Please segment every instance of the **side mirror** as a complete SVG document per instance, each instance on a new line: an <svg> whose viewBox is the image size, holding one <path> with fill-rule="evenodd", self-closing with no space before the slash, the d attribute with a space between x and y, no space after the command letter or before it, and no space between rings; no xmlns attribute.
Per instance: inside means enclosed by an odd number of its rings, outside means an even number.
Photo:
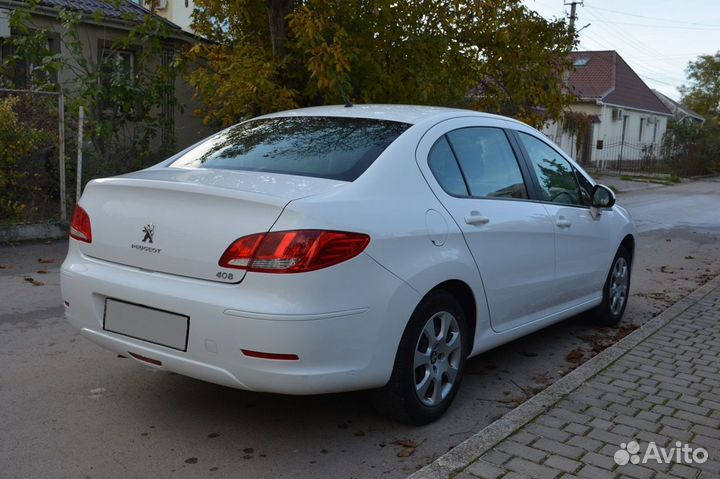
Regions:
<svg viewBox="0 0 720 479"><path fill-rule="evenodd" d="M615 204L616 200L614 192L606 186L601 184L596 184L593 188L591 196L591 203L592 207L602 209L607 208L611 208Z"/></svg>

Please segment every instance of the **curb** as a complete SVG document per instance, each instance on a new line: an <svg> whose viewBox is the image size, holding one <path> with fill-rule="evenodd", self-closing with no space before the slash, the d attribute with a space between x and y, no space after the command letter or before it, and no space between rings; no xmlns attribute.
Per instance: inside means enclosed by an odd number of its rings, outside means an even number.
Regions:
<svg viewBox="0 0 720 479"><path fill-rule="evenodd" d="M447 479L461 471L486 452L520 428L547 410L565 396L580 386L648 337L656 332L699 301L712 291L720 286L720 276L717 276L673 305L656 317L650 320L612 346L604 350L577 368L499 419L487 426L434 461L411 475L406 479Z"/></svg>
<svg viewBox="0 0 720 479"><path fill-rule="evenodd" d="M63 239L67 237L68 233L67 225L62 223L47 222L49 223L25 224L20 224L0 226L0 243L5 243L36 240Z"/></svg>

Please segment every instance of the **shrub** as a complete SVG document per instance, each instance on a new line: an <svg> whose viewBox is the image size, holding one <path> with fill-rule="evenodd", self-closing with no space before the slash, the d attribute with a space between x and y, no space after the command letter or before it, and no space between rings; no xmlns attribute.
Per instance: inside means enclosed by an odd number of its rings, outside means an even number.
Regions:
<svg viewBox="0 0 720 479"><path fill-rule="evenodd" d="M24 122L19 117L16 111L19 99L15 97L0 99L0 220L18 219L26 207L23 198L27 192L35 188L28 174L23 168L23 162L44 143L45 134Z"/></svg>

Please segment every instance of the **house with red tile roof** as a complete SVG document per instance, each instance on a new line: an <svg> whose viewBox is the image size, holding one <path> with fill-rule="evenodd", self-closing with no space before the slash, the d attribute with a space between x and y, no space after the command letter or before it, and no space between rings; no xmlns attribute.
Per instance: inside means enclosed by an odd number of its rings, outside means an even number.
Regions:
<svg viewBox="0 0 720 479"><path fill-rule="evenodd" d="M594 166L619 160L634 160L653 159L658 157L663 136L666 130L668 120L673 114L616 51L583 51L571 53L574 66L568 77L567 87L577 100L569 107L569 111L586 113L592 123L579 142L576 137L575 129L562 122L547 125L544 132L568 154L583 164Z"/></svg>

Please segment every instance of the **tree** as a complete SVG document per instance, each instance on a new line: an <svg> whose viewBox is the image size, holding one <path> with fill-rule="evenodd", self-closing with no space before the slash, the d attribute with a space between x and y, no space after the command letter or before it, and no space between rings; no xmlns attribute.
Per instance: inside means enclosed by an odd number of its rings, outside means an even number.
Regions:
<svg viewBox="0 0 720 479"><path fill-rule="evenodd" d="M686 71L690 84L681 86L679 89L682 95L682 102L698 113L704 116L708 120L716 123L720 122L720 51L712 55L705 55L701 56L695 61L689 63Z"/></svg>
<svg viewBox="0 0 720 479"><path fill-rule="evenodd" d="M546 20L522 5L521 0L418 0L411 2L388 0L282 0L250 1L196 0L193 29L212 42L195 45L185 58L196 64L188 78L204 105L205 121L229 124L260 114L286 108L344 102L429 104L464 107L512 115L538 125L548 118L558 118L571 99L563 89L563 73L571 66L567 56L575 42L563 20Z"/></svg>

